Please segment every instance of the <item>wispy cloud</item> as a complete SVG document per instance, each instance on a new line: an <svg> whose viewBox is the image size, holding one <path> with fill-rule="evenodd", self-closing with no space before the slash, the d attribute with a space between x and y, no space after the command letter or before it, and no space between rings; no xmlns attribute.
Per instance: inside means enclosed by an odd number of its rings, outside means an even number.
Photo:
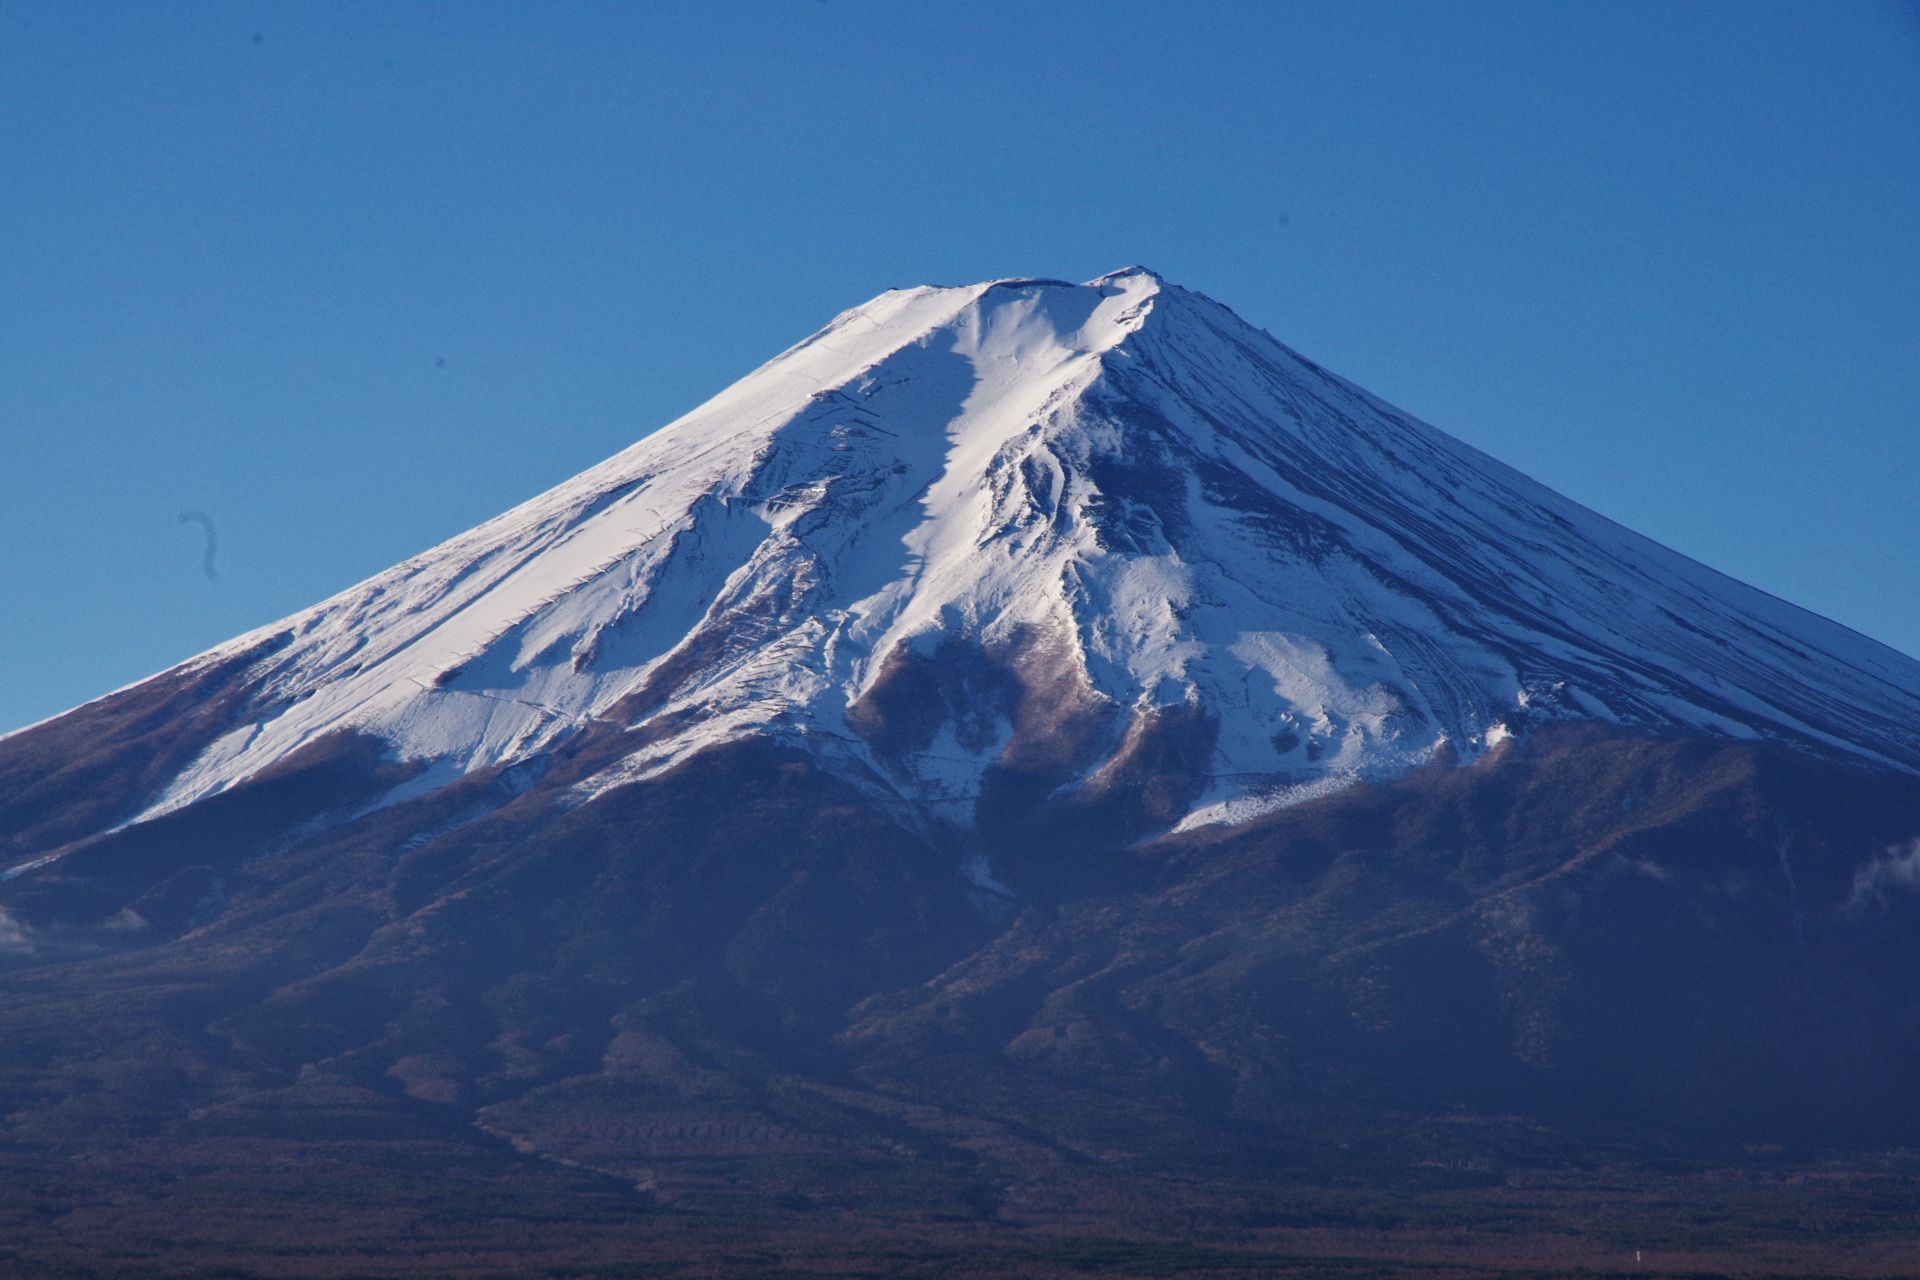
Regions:
<svg viewBox="0 0 1920 1280"><path fill-rule="evenodd" d="M1903 846L1895 846L1888 849L1885 855L1866 864L1856 873L1851 895L1846 905L1848 910L1859 910L1870 901L1884 905L1890 893L1899 890L1920 891L1920 837Z"/></svg>

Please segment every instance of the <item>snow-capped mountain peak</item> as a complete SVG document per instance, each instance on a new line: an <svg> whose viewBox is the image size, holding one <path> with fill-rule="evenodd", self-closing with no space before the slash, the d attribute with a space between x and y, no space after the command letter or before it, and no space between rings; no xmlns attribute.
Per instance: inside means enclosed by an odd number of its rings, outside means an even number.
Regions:
<svg viewBox="0 0 1920 1280"><path fill-rule="evenodd" d="M1538 716L1577 716L1713 734L1771 737L1908 769L1920 767L1920 663L1631 534L1320 369L1211 301L1133 267L1081 285L1040 279L890 291L848 312L694 411L564 485L311 609L193 660L204 668L254 651L244 712L151 801L148 818L234 786L327 735L350 729L428 767L386 802L431 789L480 767L543 757L586 733L621 736L633 749L573 789L580 799L745 734L779 735L872 793L965 828L996 776L1023 771L1061 794L1104 786L1150 758L1189 778L1160 815L1165 822L1230 821L1355 779L1401 772L1442 752L1468 760Z"/></svg>

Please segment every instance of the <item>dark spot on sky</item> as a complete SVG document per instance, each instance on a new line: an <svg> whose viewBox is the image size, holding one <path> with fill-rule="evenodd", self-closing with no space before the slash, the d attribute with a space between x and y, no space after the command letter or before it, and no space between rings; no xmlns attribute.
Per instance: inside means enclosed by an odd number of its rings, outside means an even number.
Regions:
<svg viewBox="0 0 1920 1280"><path fill-rule="evenodd" d="M218 575L213 561L217 550L217 538L213 522L209 516L204 513L196 511L188 511L178 514L177 523L196 523L202 526L205 536L205 546L202 563L203 571L209 581L218 581Z"/></svg>
<svg viewBox="0 0 1920 1280"><path fill-rule="evenodd" d="M251 42L257 45L262 43L264 39L263 33L256 32L251 35Z"/></svg>
<svg viewBox="0 0 1920 1280"><path fill-rule="evenodd" d="M436 368L445 368L447 363L444 357L436 356L434 360L434 364Z"/></svg>

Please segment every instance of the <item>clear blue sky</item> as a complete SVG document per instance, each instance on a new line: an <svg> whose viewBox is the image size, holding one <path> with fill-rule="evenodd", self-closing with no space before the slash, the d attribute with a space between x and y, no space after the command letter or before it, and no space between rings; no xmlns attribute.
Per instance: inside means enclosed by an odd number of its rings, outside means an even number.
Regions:
<svg viewBox="0 0 1920 1280"><path fill-rule="evenodd" d="M661 2L0 0L0 729L49 715L333 593L568 476L671 419L849 306L889 287L1032 274L1083 279L1136 261L1214 296L1308 355L1606 514L1726 571L1914 653L1920 640L1920 18L1891 0L1054 2L843 0ZM185 510L217 522L219 581L201 575L201 529L176 519Z"/></svg>

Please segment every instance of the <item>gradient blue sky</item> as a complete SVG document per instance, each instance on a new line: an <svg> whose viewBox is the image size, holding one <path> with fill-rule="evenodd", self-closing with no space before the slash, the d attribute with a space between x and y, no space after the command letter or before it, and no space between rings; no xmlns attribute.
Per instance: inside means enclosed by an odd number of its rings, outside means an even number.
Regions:
<svg viewBox="0 0 1920 1280"><path fill-rule="evenodd" d="M806 0L592 3L0 1L0 730L41 718L302 607L556 483L676 416L844 309L888 287L1034 274L1082 279L1137 261L1217 298L1309 356L1587 504L1707 563L1914 653L1920 640L1920 19L1891 0L1564 2ZM192 509L218 523L220 580L205 579Z"/></svg>

